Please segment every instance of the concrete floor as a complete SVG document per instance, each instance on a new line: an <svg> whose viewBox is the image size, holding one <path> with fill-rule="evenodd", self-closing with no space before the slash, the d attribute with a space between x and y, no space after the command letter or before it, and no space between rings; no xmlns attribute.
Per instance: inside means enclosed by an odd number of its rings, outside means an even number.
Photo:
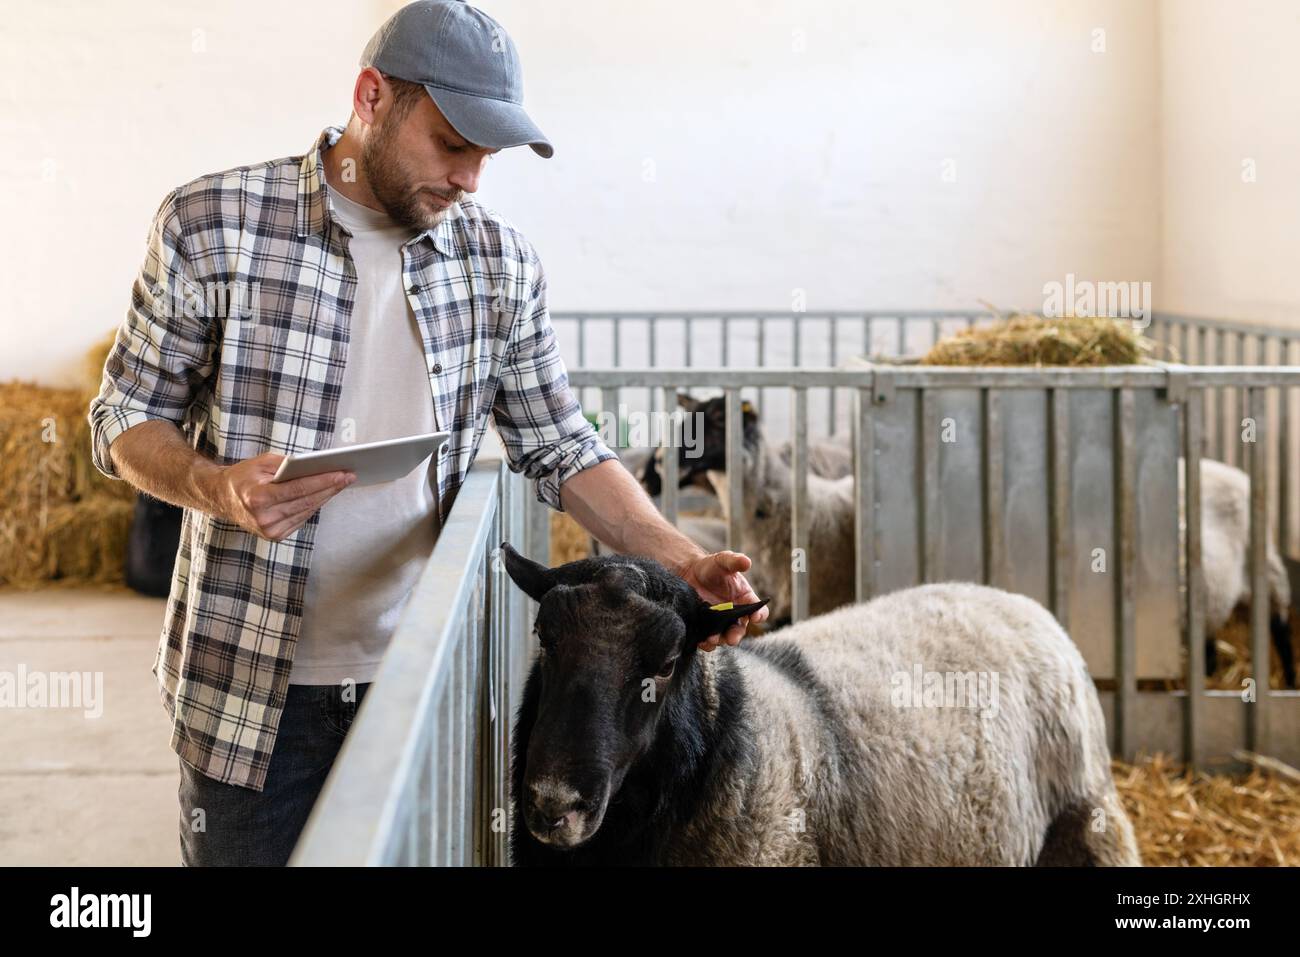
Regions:
<svg viewBox="0 0 1300 957"><path fill-rule="evenodd" d="M0 865L175 865L179 863L177 790L179 779L176 756L169 747L170 727L151 673L166 601L142 597L124 588L59 588L30 592L0 589L0 673L75 672L102 673L102 715L92 719L76 708L0 708Z"/></svg>

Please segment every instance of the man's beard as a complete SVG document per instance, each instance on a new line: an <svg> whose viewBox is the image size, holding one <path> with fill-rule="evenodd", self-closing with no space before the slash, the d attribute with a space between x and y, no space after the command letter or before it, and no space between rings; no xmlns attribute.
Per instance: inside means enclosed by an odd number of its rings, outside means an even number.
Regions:
<svg viewBox="0 0 1300 957"><path fill-rule="evenodd" d="M402 226L422 231L435 227L451 212L452 207L431 211L420 202L421 190L416 190L411 184L411 178L397 157L393 135L395 124L391 115L373 131L362 146L360 158L362 172L371 191L390 218ZM434 191L440 200L455 204L463 198L464 192L458 189L449 195Z"/></svg>

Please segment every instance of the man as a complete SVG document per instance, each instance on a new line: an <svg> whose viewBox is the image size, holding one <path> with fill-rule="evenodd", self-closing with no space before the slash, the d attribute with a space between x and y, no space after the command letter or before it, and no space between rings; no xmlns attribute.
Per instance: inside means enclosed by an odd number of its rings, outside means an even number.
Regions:
<svg viewBox="0 0 1300 957"><path fill-rule="evenodd" d="M181 853L185 864L281 864L286 861L381 659L400 612L492 417L513 468L534 480L539 500L570 513L594 536L620 551L650 555L676 570L708 600L756 601L743 575L750 560L734 552L707 554L666 523L579 411L549 322L542 266L528 241L502 218L471 200L490 155L521 144L548 158L553 148L522 108L521 75L515 46L496 21L457 0L427 0L404 7L375 34L363 54L348 126L326 129L308 154L204 176L169 193L155 217L146 258L90 414L96 467L186 511L164 629L154 667L180 759ZM269 482L285 454L435 430L451 432L450 449L436 465L386 485L346 490L354 475L334 472L274 485ZM701 647L740 641L745 621Z"/></svg>

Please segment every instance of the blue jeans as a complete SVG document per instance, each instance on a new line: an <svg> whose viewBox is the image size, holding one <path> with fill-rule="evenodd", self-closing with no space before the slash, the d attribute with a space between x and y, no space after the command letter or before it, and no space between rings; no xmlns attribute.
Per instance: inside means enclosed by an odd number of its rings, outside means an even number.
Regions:
<svg viewBox="0 0 1300 957"><path fill-rule="evenodd" d="M181 857L185 866L285 866L370 684L355 685L356 702L344 701L343 685L290 685L263 791L222 783L199 772L182 760L179 792Z"/></svg>

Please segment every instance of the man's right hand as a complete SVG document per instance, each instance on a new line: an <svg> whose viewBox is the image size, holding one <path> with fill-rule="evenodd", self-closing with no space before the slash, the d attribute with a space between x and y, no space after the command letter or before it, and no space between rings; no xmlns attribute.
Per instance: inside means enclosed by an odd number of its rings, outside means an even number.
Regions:
<svg viewBox="0 0 1300 957"><path fill-rule="evenodd" d="M291 534L308 521L313 514L335 495L355 481L356 475L349 471L333 471L277 483L271 481L285 456L269 452L226 466L218 466L206 476L205 484L211 501L208 511L217 517L234 523L251 533L272 541L279 541Z"/></svg>

